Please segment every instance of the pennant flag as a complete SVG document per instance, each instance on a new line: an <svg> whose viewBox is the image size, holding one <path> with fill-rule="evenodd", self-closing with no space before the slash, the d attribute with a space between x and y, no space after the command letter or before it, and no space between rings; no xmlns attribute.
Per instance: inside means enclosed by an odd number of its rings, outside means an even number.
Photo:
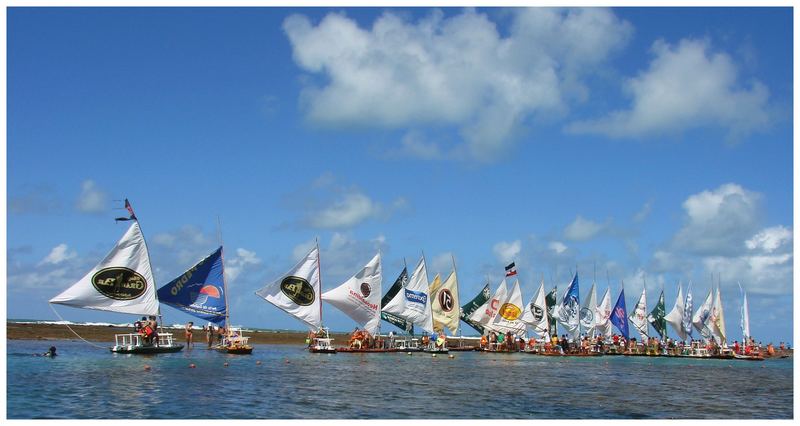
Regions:
<svg viewBox="0 0 800 426"><path fill-rule="evenodd" d="M683 322L684 331L687 337L686 341L687 340L691 340L693 331L693 307L692 288L692 284L690 280L685 301L684 308Z"/></svg>
<svg viewBox="0 0 800 426"><path fill-rule="evenodd" d="M260 297L305 323L313 330L318 330L322 327L321 314L319 260L319 248L316 246L289 271L280 278L256 291L255 294Z"/></svg>
<svg viewBox="0 0 800 426"><path fill-rule="evenodd" d="M517 274L517 272L515 268L515 262L512 262L512 263L506 266L505 269L506 273L506 277L508 277L513 276Z"/></svg>
<svg viewBox="0 0 800 426"><path fill-rule="evenodd" d="M621 334L625 337L626 341L629 340L629 333L627 313L625 302L624 289L623 287L619 296L615 306L611 313L610 320L613 325L619 330Z"/></svg>
<svg viewBox="0 0 800 426"><path fill-rule="evenodd" d="M580 330L579 313L580 313L579 292L578 274L576 272L570 284L565 292L558 311L558 320L564 327L571 336L573 341L579 337Z"/></svg>
<svg viewBox="0 0 800 426"><path fill-rule="evenodd" d="M399 293L403 290L408 280L407 268L404 268L394 283L381 300L381 306L385 306ZM381 313L381 319L382 319L412 335L413 335L413 324L410 322L397 315L386 312L382 310Z"/></svg>
<svg viewBox="0 0 800 426"><path fill-rule="evenodd" d="M453 270L445 281L437 283L436 277L430 287L430 291L432 302L433 325L436 332L443 332L445 327L450 329L453 336L458 332L460 314L458 288L457 280L455 270Z"/></svg>
<svg viewBox="0 0 800 426"><path fill-rule="evenodd" d="M220 246L215 252L200 261L183 274L158 289L158 297L161 302L195 317L224 326L227 308L224 291L222 250Z"/></svg>
<svg viewBox="0 0 800 426"><path fill-rule="evenodd" d="M137 220L137 219L132 208L132 207L127 198L125 200L125 207L128 211L129 213L129 217L121 217L115 218L115 221L122 221Z"/></svg>
<svg viewBox="0 0 800 426"><path fill-rule="evenodd" d="M662 289L657 305L653 309L648 316L648 321L659 334L662 340L666 337L666 331L665 306L664 293Z"/></svg>
<svg viewBox="0 0 800 426"><path fill-rule="evenodd" d="M134 222L105 258L80 280L63 292L49 301L51 303L67 305L72 307L141 315L158 315L159 309L154 280L151 269L148 251L138 223Z"/></svg>
<svg viewBox="0 0 800 426"><path fill-rule="evenodd" d="M643 288L643 291L638 302L636 304L633 312L629 318L631 322L640 334L643 342L644 342L649 338L646 308L646 288Z"/></svg>
<svg viewBox="0 0 800 426"><path fill-rule="evenodd" d="M479 294L469 302L461 307L460 319L466 323L471 327L483 335L484 331L484 327L479 323L470 319L471 315L484 304L488 301L491 295L490 292L489 283L487 282Z"/></svg>
<svg viewBox="0 0 800 426"><path fill-rule="evenodd" d="M687 337L685 329L683 325L684 311L685 311L684 298L681 285L679 282L679 289L673 309L666 315L664 319L675 331L682 341L686 341ZM657 330L658 328L654 325Z"/></svg>
<svg viewBox="0 0 800 426"><path fill-rule="evenodd" d="M542 280L539 288L536 294L525 308L521 317L520 320L528 324L538 336L541 339L550 339L548 318L544 290L544 281Z"/></svg>
<svg viewBox="0 0 800 426"><path fill-rule="evenodd" d="M378 252L359 272L337 287L322 294L322 299L330 303L358 323L363 326L366 331L373 335L379 334L380 326L380 304L382 277L381 258Z"/></svg>
<svg viewBox="0 0 800 426"><path fill-rule="evenodd" d="M559 303L558 302L557 287L554 287L547 295L545 298L547 312L549 331L549 336L557 336L557 330L556 311L558 307Z"/></svg>
<svg viewBox="0 0 800 426"><path fill-rule="evenodd" d="M607 339L612 337L612 325L610 321L611 312L612 312L610 301L610 291L607 287L600 304L597 307L596 312L597 318L596 327L597 331Z"/></svg>

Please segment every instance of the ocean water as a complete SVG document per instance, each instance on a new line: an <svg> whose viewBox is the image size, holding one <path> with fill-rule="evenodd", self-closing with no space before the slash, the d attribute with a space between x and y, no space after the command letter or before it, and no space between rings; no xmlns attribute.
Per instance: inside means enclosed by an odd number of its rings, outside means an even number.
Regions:
<svg viewBox="0 0 800 426"><path fill-rule="evenodd" d="M609 356L588 358L541 357L524 354L497 354L454 352L455 359L427 354L310 354L300 345L256 345L252 356L226 355L198 347L175 354L151 356L116 355L79 341L7 341L7 417L11 419L38 418L167 419L355 418L360 419L447 418L539 419L678 418L748 419L755 418L793 419L793 359L758 362ZM45 351L54 344L60 355L53 359L31 356Z"/></svg>

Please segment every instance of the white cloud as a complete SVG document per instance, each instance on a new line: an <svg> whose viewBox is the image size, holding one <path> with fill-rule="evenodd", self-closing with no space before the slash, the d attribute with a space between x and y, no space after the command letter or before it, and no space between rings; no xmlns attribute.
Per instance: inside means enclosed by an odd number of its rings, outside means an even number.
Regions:
<svg viewBox="0 0 800 426"><path fill-rule="evenodd" d="M82 184L82 190L76 204L76 207L79 211L87 213L97 213L106 211L107 207L107 196L105 192L98 188L94 181L90 180L85 180Z"/></svg>
<svg viewBox="0 0 800 426"><path fill-rule="evenodd" d="M634 216L632 220L636 223L640 223L644 221L651 214L652 210L652 204L653 204L652 200L648 200L642 207Z"/></svg>
<svg viewBox="0 0 800 426"><path fill-rule="evenodd" d="M566 251L568 247L564 244L561 242L557 241L553 241L548 244L548 248L557 254L560 254Z"/></svg>
<svg viewBox="0 0 800 426"><path fill-rule="evenodd" d="M77 252L69 250L67 244L63 243L53 248L50 252L40 263L40 265L47 264L57 265L67 260L73 259L77 257Z"/></svg>
<svg viewBox="0 0 800 426"><path fill-rule="evenodd" d="M765 128L770 120L767 103L769 95L767 88L760 82L754 79L746 88L740 81L737 68L728 54L713 52L708 40L683 39L675 47L661 40L655 42L652 47L654 58L647 70L628 80L624 89L633 97L631 109L615 111L605 118L574 123L567 128L574 133L598 133L617 138L679 133L689 129L703 126L720 127L727 131L730 138L737 138Z"/></svg>
<svg viewBox="0 0 800 426"><path fill-rule="evenodd" d="M745 244L749 250L761 250L767 253L771 253L781 247L786 245L792 241L793 237L791 230L783 226L776 226L764 229L745 242Z"/></svg>
<svg viewBox="0 0 800 426"><path fill-rule="evenodd" d="M348 233L333 232L326 246L324 240L320 241L320 254L323 271L323 284L324 290L334 287L357 272L380 250L385 250L385 239L382 235L366 240L355 239ZM315 240L310 240L299 244L293 250L293 260L298 261L306 255L316 244ZM388 270L384 270L384 274L391 275Z"/></svg>
<svg viewBox="0 0 800 426"><path fill-rule="evenodd" d="M375 217L380 211L380 207L367 196L359 192L351 192L344 195L332 205L326 208L310 218L310 225L317 228L333 228L352 227L372 217Z"/></svg>
<svg viewBox="0 0 800 426"><path fill-rule="evenodd" d="M582 217L579 214L574 221L565 228L564 233L565 238L575 241L585 241L594 237L599 233L604 230L607 226Z"/></svg>
<svg viewBox="0 0 800 426"><path fill-rule="evenodd" d="M516 240L511 242L499 242L494 245L493 250L495 255L499 261L503 263L507 263L515 260L520 253L521 249L521 240Z"/></svg>
<svg viewBox="0 0 800 426"><path fill-rule="evenodd" d="M707 190L691 196L682 204L686 214L684 227L675 235L673 242L675 248L686 250L692 253L710 255L735 254L744 251L744 241L755 233L759 220L759 206L761 198L760 194L745 189L736 183L725 184L714 190Z"/></svg>
<svg viewBox="0 0 800 426"><path fill-rule="evenodd" d="M452 252L446 252L437 255L432 258L429 265L426 265L432 280L433 274L440 273L441 275L441 279L445 280L453 268L452 257Z"/></svg>
<svg viewBox="0 0 800 426"><path fill-rule="evenodd" d="M247 268L254 265L258 265L262 262L257 256L255 252L247 250L243 248L238 248L234 257L225 259L225 272L229 283L234 282L239 275Z"/></svg>
<svg viewBox="0 0 800 426"><path fill-rule="evenodd" d="M570 99L585 98L587 89L580 81L606 60L610 53L626 43L633 31L629 23L619 20L610 10L597 8L564 9L546 8L511 9L512 24L507 34L501 34L487 15L470 9L450 17L438 10L414 23L392 12L385 13L366 28L342 14L328 14L316 25L303 15L292 15L284 21L283 28L292 46L294 60L301 68L320 79L311 79L301 93L301 103L310 121L329 126L371 126L389 128L429 126L450 126L458 128L467 145L463 150L468 157L482 161L495 159L506 149L524 124L539 115L561 114ZM441 158L439 147L417 136L403 139L404 150L424 158Z"/></svg>

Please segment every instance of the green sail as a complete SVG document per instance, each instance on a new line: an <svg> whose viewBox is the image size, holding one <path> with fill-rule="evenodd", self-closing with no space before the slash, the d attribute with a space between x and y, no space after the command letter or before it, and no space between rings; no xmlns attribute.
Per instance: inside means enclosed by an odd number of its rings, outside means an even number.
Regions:
<svg viewBox="0 0 800 426"><path fill-rule="evenodd" d="M486 284L479 294L472 300L461 307L460 319L466 323L482 335L484 332L484 328L482 325L470 320L469 318L472 313L489 300L490 296L489 283Z"/></svg>
<svg viewBox="0 0 800 426"><path fill-rule="evenodd" d="M667 336L667 324L665 316L666 315L664 295L663 289L662 291L657 304L648 316L648 321L659 334L662 340Z"/></svg>
<svg viewBox="0 0 800 426"><path fill-rule="evenodd" d="M381 306L386 306L395 296L399 292L403 289L403 285L408 279L407 269L405 267L392 286L383 297L381 301ZM399 328L406 331L408 333L413 335L413 324L401 317L394 314L388 313L381 311L381 319L382 319Z"/></svg>

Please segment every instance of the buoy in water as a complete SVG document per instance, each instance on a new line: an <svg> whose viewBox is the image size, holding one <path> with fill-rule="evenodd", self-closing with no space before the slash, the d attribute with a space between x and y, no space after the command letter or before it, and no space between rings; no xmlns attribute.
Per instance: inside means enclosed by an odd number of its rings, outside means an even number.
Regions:
<svg viewBox="0 0 800 426"><path fill-rule="evenodd" d="M196 365L194 363L190 363L189 366L189 368L196 368Z"/></svg>
<svg viewBox="0 0 800 426"><path fill-rule="evenodd" d="M413 354L411 352L407 352L407 356L408 354L409 356Z"/></svg>
<svg viewBox="0 0 800 426"><path fill-rule="evenodd" d="M433 352L432 357L436 357L438 355L434 353Z"/></svg>
<svg viewBox="0 0 800 426"><path fill-rule="evenodd" d="M144 365L144 370L146 371L150 371L151 369L152 368L148 365Z"/></svg>
<svg viewBox="0 0 800 426"><path fill-rule="evenodd" d="M223 365L224 367L228 367L229 365L228 361L227 363L226 361Z"/></svg>
<svg viewBox="0 0 800 426"><path fill-rule="evenodd" d="M454 355L452 354L451 353L448 357L450 358L448 359L454 359Z"/></svg>
<svg viewBox="0 0 800 426"><path fill-rule="evenodd" d="M256 360L256 365L261 365L262 363L259 359L257 362Z"/></svg>

